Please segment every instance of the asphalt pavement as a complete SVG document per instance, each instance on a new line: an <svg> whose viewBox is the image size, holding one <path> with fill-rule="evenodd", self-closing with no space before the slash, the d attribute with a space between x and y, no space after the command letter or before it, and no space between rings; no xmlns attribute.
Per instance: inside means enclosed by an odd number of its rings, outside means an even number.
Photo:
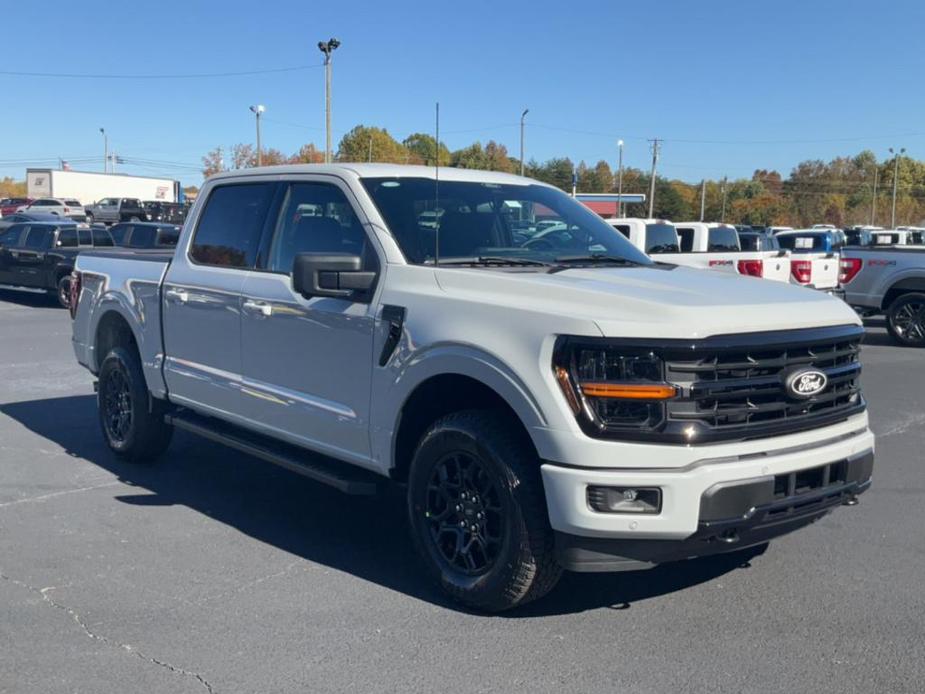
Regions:
<svg viewBox="0 0 925 694"><path fill-rule="evenodd" d="M104 446L98 428L91 376L73 360L68 314L40 295L0 291L0 693L403 692L858 692L923 692L925 677L925 351L894 347L877 321L871 325L863 355L865 389L878 446L873 487L855 508L841 508L807 529L777 540L762 554L738 554L622 574L566 575L554 592L541 602L496 617L468 613L449 603L422 575L410 543L400 495L356 499L207 441L179 433L161 463L139 467L118 462Z"/></svg>

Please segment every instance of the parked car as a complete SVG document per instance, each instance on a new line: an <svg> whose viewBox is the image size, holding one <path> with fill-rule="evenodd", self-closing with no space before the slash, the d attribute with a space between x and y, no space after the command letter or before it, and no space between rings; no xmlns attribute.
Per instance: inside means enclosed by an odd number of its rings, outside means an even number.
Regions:
<svg viewBox="0 0 925 694"><path fill-rule="evenodd" d="M789 275L789 260L786 253L746 252L741 250L735 228L729 225L689 222L676 224L665 220L628 218L605 220L627 238L635 246L660 261L696 268L762 277L786 282Z"/></svg>
<svg viewBox="0 0 925 694"><path fill-rule="evenodd" d="M538 598L554 587L563 569L609 572L749 547L808 524L869 488L875 446L859 385L861 326L857 314L841 301L786 284L655 263L584 205L552 186L509 174L451 168L433 169L381 164L275 166L224 173L208 179L174 252L81 253L75 270L72 344L78 361L98 377L100 427L109 449L128 462L154 459L166 450L174 427L196 432L350 493L374 494L389 483L403 484L411 534L426 568L448 595L474 608L496 612ZM539 211L568 225L572 245L550 248L515 243L505 210L517 205L526 217ZM444 210L434 228L420 210ZM317 205L322 215L298 213L303 204Z"/></svg>
<svg viewBox="0 0 925 694"><path fill-rule="evenodd" d="M145 201L143 205L148 221L155 222L160 222L178 225L182 225L185 220L189 207L183 204L159 201Z"/></svg>
<svg viewBox="0 0 925 694"><path fill-rule="evenodd" d="M840 262L840 282L846 302L864 315L884 314L886 319L887 330L895 342L906 346L925 347L925 248L910 246L880 247L871 246L867 247L847 247L842 252Z"/></svg>
<svg viewBox="0 0 925 694"><path fill-rule="evenodd" d="M0 217L4 217L13 214L21 207L29 205L33 200L32 198L22 197L15 197L13 198L8 198L0 199Z"/></svg>
<svg viewBox="0 0 925 694"><path fill-rule="evenodd" d="M18 223L34 221L40 221L57 222L61 221L61 217L50 213L22 213L16 212L0 218L0 232Z"/></svg>
<svg viewBox="0 0 925 694"><path fill-rule="evenodd" d="M791 278L794 283L834 294L839 295L838 282L839 265L838 252L844 244L844 233L826 230L794 230L778 232L775 236L782 249L791 251Z"/></svg>
<svg viewBox="0 0 925 694"><path fill-rule="evenodd" d="M72 220L82 222L86 220L86 214L84 208L78 200L69 198L64 199L60 198L38 198L27 204L17 208L16 212L29 213L45 213Z"/></svg>
<svg viewBox="0 0 925 694"><path fill-rule="evenodd" d="M109 228L108 232L117 246L129 248L171 248L177 245L180 231L180 227L176 225L146 222L135 222L131 223L119 223Z"/></svg>
<svg viewBox="0 0 925 694"><path fill-rule="evenodd" d="M33 289L43 289L50 293L54 292L62 306L68 307L70 278L76 256L82 250L90 248L111 247L112 242L105 230L93 229L75 223L58 220L53 222L31 222L14 224L0 234L0 284Z"/></svg>
<svg viewBox="0 0 925 694"><path fill-rule="evenodd" d="M140 200L133 198L107 198L87 207L86 214L88 223L101 222L107 224L112 224L125 221L147 221L148 217Z"/></svg>

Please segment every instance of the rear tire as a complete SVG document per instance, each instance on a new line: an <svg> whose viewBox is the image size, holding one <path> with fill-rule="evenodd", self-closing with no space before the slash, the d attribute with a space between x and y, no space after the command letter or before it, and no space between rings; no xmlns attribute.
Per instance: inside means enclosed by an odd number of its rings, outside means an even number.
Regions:
<svg viewBox="0 0 925 694"><path fill-rule="evenodd" d="M925 293L908 293L900 296L889 306L886 312L886 323L888 331L893 340L902 346L925 347Z"/></svg>
<svg viewBox="0 0 925 694"><path fill-rule="evenodd" d="M70 287L71 279L69 275L65 275L58 279L56 293L58 302L63 308L68 309L70 308Z"/></svg>
<svg viewBox="0 0 925 694"><path fill-rule="evenodd" d="M435 422L423 437L415 453L409 474L408 507L413 540L428 570L450 597L469 607L490 612L503 611L541 597L555 586L563 571L555 561L553 533L549 523L538 460L528 441L517 435L516 425L497 412L471 410L449 414Z"/></svg>
<svg viewBox="0 0 925 694"><path fill-rule="evenodd" d="M116 346L106 357L99 372L98 406L101 429L108 446L118 457L131 462L149 462L160 456L169 445L174 429L163 420L167 409L163 401L150 398L137 351Z"/></svg>

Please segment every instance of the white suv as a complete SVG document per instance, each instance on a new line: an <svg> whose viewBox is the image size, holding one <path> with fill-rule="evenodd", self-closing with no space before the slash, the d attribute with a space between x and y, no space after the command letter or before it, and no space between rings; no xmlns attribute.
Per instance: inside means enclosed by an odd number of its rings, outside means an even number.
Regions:
<svg viewBox="0 0 925 694"><path fill-rule="evenodd" d="M70 198L39 198L28 204L18 208L16 212L39 213L45 213L67 218L82 222L86 220L86 216L84 208L78 200Z"/></svg>

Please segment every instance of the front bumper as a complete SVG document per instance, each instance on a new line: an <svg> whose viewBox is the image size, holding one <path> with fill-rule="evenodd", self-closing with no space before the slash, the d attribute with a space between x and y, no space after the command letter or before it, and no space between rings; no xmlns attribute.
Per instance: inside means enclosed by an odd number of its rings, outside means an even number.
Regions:
<svg viewBox="0 0 925 694"><path fill-rule="evenodd" d="M775 476L714 485L700 497L700 518L696 532L684 540L647 540L591 538L556 532L556 552L559 563L568 570L585 572L635 569L650 565L733 551L757 545L815 522L837 505L854 503L857 496L870 488L874 457L871 452L825 467L842 471L843 477L813 490L775 495ZM787 476L795 479L797 474Z"/></svg>
<svg viewBox="0 0 925 694"><path fill-rule="evenodd" d="M744 443L699 448L678 446L646 447L651 460L636 459L629 454L642 450L635 446L610 441L610 460L620 461L620 467L584 467L548 462L541 467L551 525L555 531L569 535L616 540L685 540L699 532L702 519L701 499L712 487L736 482L760 480L861 458L874 452L874 436L867 426L866 415L838 425L795 435ZM659 487L662 493L662 506L659 514L604 513L595 511L588 505L587 488L591 485L622 487ZM670 456L676 458L676 466L651 467L653 458L664 464Z"/></svg>

